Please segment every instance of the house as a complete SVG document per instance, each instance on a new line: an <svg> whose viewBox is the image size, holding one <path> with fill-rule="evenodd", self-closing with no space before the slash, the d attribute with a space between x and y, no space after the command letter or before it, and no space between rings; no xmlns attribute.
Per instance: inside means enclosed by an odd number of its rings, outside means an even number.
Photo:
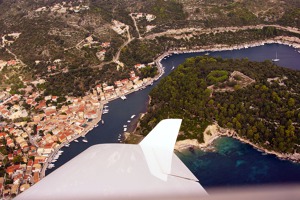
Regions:
<svg viewBox="0 0 300 200"><path fill-rule="evenodd" d="M124 85L128 84L129 80L128 79L124 79L120 81L122 82L121 83Z"/></svg>
<svg viewBox="0 0 300 200"><path fill-rule="evenodd" d="M34 184L40 181L40 179L39 172L34 172L33 178L33 182Z"/></svg>
<svg viewBox="0 0 300 200"><path fill-rule="evenodd" d="M134 67L139 70L140 69L147 67L144 65L146 64L136 64Z"/></svg>
<svg viewBox="0 0 300 200"><path fill-rule="evenodd" d="M108 92L113 92L114 90L114 86L108 86L104 88L103 87L103 91L107 93Z"/></svg>
<svg viewBox="0 0 300 200"><path fill-rule="evenodd" d="M118 87L122 87L123 85L121 81L115 81L114 84Z"/></svg>
<svg viewBox="0 0 300 200"><path fill-rule="evenodd" d="M103 42L101 45L101 47L106 48L110 47L111 43L110 45L110 42Z"/></svg>
<svg viewBox="0 0 300 200"><path fill-rule="evenodd" d="M89 119L96 119L97 117L97 112L95 110L91 110L93 111L90 111L84 114L84 118Z"/></svg>
<svg viewBox="0 0 300 200"><path fill-rule="evenodd" d="M143 13L137 13L136 16L136 18L142 18L143 17Z"/></svg>
<svg viewBox="0 0 300 200"><path fill-rule="evenodd" d="M151 14L147 14L146 16L146 20L149 22L153 21L156 17L156 16Z"/></svg>
<svg viewBox="0 0 300 200"><path fill-rule="evenodd" d="M46 101L43 100L39 102L39 105L34 108L38 109L42 109L46 108Z"/></svg>
<svg viewBox="0 0 300 200"><path fill-rule="evenodd" d="M17 61L15 60L10 60L8 61L7 62L7 66L13 66L17 64Z"/></svg>
<svg viewBox="0 0 300 200"><path fill-rule="evenodd" d="M51 106L51 107L46 108L44 111L47 117L48 116L49 116L56 113L56 107L55 106Z"/></svg>
<svg viewBox="0 0 300 200"><path fill-rule="evenodd" d="M104 56L106 52L106 50L102 50L98 52L100 56Z"/></svg>
<svg viewBox="0 0 300 200"><path fill-rule="evenodd" d="M29 188L30 188L30 185L26 183L26 184L21 185L20 187L20 191L23 192Z"/></svg>
<svg viewBox="0 0 300 200"><path fill-rule="evenodd" d="M130 75L131 78L136 76L134 71L131 71L129 75Z"/></svg>
<svg viewBox="0 0 300 200"><path fill-rule="evenodd" d="M51 100L54 102L57 102L58 97L56 96L52 96Z"/></svg>
<svg viewBox="0 0 300 200"><path fill-rule="evenodd" d="M8 147L13 148L15 147L14 141L10 138L8 138L10 137L6 138L6 142Z"/></svg>
<svg viewBox="0 0 300 200"><path fill-rule="evenodd" d="M91 36L90 36L85 39L85 40L90 43L93 41L93 37Z"/></svg>
<svg viewBox="0 0 300 200"><path fill-rule="evenodd" d="M2 60L0 60L0 72L7 64L7 62Z"/></svg>

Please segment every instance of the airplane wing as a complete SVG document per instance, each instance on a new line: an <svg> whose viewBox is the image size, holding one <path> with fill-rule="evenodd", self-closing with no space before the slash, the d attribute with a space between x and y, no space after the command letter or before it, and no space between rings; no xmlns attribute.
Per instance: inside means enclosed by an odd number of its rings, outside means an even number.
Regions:
<svg viewBox="0 0 300 200"><path fill-rule="evenodd" d="M160 198L174 197L197 196L207 196L206 192L200 184L198 180L173 152L174 147L181 123L181 119L168 119L160 122L139 145L119 144L101 144L93 146L83 152L56 170L36 184L16 197L16 199L26 199L30 200L39 199L131 199Z"/></svg>

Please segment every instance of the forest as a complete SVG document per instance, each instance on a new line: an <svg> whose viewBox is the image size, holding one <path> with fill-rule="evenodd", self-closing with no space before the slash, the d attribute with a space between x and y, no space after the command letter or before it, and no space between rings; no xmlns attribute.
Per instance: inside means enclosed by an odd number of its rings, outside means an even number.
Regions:
<svg viewBox="0 0 300 200"><path fill-rule="evenodd" d="M299 107L300 95L300 72L289 69L276 66L271 61L257 62L253 62L246 59L226 59L203 56L201 57L189 58L168 76L163 79L150 93L151 100L147 114L141 119L137 134L146 135L160 120L168 118L182 118L183 120L178 140L189 139L198 139L199 143L203 141L203 132L207 126L215 122L224 128L234 129L238 135L251 141L267 149L287 153L300 152L300 111ZM227 76L236 70L254 80L254 82L245 87L234 87L234 90L222 91L213 91L207 88L212 84L219 85L229 80ZM235 77L238 81L241 77Z"/></svg>

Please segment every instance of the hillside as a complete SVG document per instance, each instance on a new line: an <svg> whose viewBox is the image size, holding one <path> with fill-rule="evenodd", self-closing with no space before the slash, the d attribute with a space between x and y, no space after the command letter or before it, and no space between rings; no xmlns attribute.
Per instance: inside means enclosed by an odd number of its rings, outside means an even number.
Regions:
<svg viewBox="0 0 300 200"><path fill-rule="evenodd" d="M0 60L18 59L25 67L16 72L25 76L28 81L45 78L47 93L57 91L58 95L69 95L82 96L99 82L114 82L120 77L126 77L135 64L143 62L152 62L155 57L164 51L176 47L192 47L204 45L212 45L222 43L235 44L249 40L265 39L288 34L271 30L271 34L262 32L253 34L253 29L237 32L221 32L215 35L208 34L211 28L218 27L244 26L262 24L276 24L300 28L300 2L296 0L269 0L261 2L257 0L253 1L241 0L237 1L229 0L222 1L192 0L153 0L149 1L135 0L86 0L82 1L74 0L66 2L61 0L32 0L28 1L22 0L2 0L0 8L0 34L2 38L0 52ZM170 29L178 29L179 35L162 35ZM194 28L206 30L205 33L185 31L185 28ZM70 87L62 90L58 83L65 85L82 85L74 88ZM49 73L47 69L53 64L57 69ZM163 33L157 38L156 33ZM19 33L18 37L10 35ZM117 56L120 50L121 59ZM117 76L112 78L111 74Z"/></svg>
<svg viewBox="0 0 300 200"><path fill-rule="evenodd" d="M203 142L203 132L207 126L215 122L224 128L234 129L240 137L244 138L267 149L279 152L289 153L300 152L299 146L300 118L299 104L300 98L300 72L276 66L271 61L257 62L252 62L246 59L238 60L207 57L196 57L188 59L168 76L162 80L150 93L151 101L147 114L141 120L138 130L139 134L146 135L161 120L167 118L182 118L183 120L179 140L188 139L196 139L200 142Z"/></svg>

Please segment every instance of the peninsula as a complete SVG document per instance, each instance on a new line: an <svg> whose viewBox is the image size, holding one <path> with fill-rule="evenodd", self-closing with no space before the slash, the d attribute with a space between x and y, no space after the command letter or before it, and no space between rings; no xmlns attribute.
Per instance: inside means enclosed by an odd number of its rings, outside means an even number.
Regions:
<svg viewBox="0 0 300 200"><path fill-rule="evenodd" d="M299 100L299 71L292 70L276 66L271 61L257 62L251 62L246 59L238 60L226 60L206 56L202 57L189 58L170 75L162 80L156 88L150 93L151 99L148 111L141 120L137 132L142 135L147 134L148 130L163 118L169 118L182 116L183 120L181 132L179 139L178 148L191 146L204 147L220 135L232 136L244 142L246 142L266 152L275 154L282 158L299 161L299 137L298 139L300 117L299 108L297 103Z"/></svg>

